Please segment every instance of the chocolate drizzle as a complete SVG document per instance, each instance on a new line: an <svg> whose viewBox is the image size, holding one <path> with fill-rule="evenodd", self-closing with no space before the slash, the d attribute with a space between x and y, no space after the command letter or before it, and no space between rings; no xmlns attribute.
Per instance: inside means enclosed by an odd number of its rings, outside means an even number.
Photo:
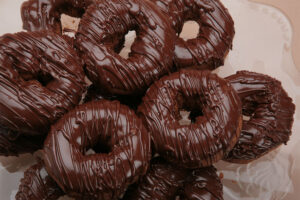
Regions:
<svg viewBox="0 0 300 200"><path fill-rule="evenodd" d="M119 198L125 191L129 185L135 182L138 178L146 173L151 154L150 151L150 136L146 131L140 119L138 119L132 110L116 101L110 101L102 100L81 105L67 114L53 126L44 144L44 160L47 171L63 190L67 194L74 197L78 197L83 196L87 199L96 199L109 200ZM109 147L109 153L100 153L92 155L84 155L88 149L100 145Z"/></svg>
<svg viewBox="0 0 300 200"><path fill-rule="evenodd" d="M23 24L23 28L26 30L31 31L50 30L60 34L62 33L61 22L60 20L63 13L69 15L73 17L81 17L84 13L86 8L96 0L28 0L23 3L21 9L21 13Z"/></svg>
<svg viewBox="0 0 300 200"><path fill-rule="evenodd" d="M76 105L78 104L85 88L84 77L84 73L77 58L76 54L73 50L62 37L50 32L21 32L14 34L6 34L0 38L0 108L1 112L0 119L0 126L4 129L10 130L17 133L21 133L27 135L44 135L48 132L50 125Z"/></svg>
<svg viewBox="0 0 300 200"><path fill-rule="evenodd" d="M172 69L172 60L174 49L174 45L176 36L169 23L167 18L158 11L154 4L148 1L128 0L102 0L101 3L91 5L83 16L76 37L77 38L76 45L85 64L87 73L92 82L107 93L122 95L127 95L140 94L144 93L148 86ZM114 48L129 30L136 30L137 36L131 48L131 52L128 59L124 59L115 52Z"/></svg>
<svg viewBox="0 0 300 200"><path fill-rule="evenodd" d="M55 182L47 173L42 162L38 163L38 164L34 165L28 169L24 172L24 177L21 181L18 192L16 195L16 200L57 200L59 197L64 195L63 191L61 190Z"/></svg>
<svg viewBox="0 0 300 200"><path fill-rule="evenodd" d="M209 71L202 71L190 69L188 70L182 70L165 77L154 83L147 92L142 103L138 108L138 112L151 134L155 148L159 154L169 161L188 168L197 168L211 165L219 160L230 151L235 144L240 134L242 115L242 111L240 99L228 82L214 74L209 73ZM187 106L191 110L200 108L204 116L196 117L195 123L188 125L180 125L179 121L180 117L179 110Z"/></svg>
<svg viewBox="0 0 300 200"><path fill-rule="evenodd" d="M243 122L241 135L237 143L233 149L225 159L227 161L241 163L247 163L262 156L281 145L287 143L291 134L292 125L294 120L293 117L295 110L295 105L293 104L291 99L282 87L280 82L266 75L253 72L241 71L233 75L226 78L237 92L242 100L243 108L243 115L251 117L249 121L245 120Z"/></svg>
<svg viewBox="0 0 300 200"><path fill-rule="evenodd" d="M199 33L196 38L185 41L178 36L175 46L175 55L174 59L175 65L179 68L194 66L200 66L201 69L209 69L211 70L223 65L225 56L232 47L232 43L235 33L233 20L224 5L218 0L167 0L169 1L161 0L151 0L168 16L173 28L179 36L181 32L185 21L192 20L196 21L200 26Z"/></svg>
<svg viewBox="0 0 300 200"><path fill-rule="evenodd" d="M177 196L181 200L187 199L191 200L192 199L219 200L223 200L223 196L222 185L220 180L216 173L216 169L213 167L204 168L193 170L187 170L178 168L173 165L166 162L160 158L156 158L151 161L150 168L145 176L140 180L138 184L132 185L125 195L123 199L124 200L175 200Z"/></svg>

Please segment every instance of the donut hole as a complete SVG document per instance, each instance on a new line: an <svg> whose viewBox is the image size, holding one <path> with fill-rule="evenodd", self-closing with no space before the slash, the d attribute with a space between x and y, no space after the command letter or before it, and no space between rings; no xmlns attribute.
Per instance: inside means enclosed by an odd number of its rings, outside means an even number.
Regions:
<svg viewBox="0 0 300 200"><path fill-rule="evenodd" d="M110 142L99 142L91 148L88 149L85 153L85 155L101 154L107 154L111 152L112 150L112 148L110 144L108 143Z"/></svg>
<svg viewBox="0 0 300 200"><path fill-rule="evenodd" d="M37 81L41 83L40 84L44 86L45 87L55 79L51 76L51 75L47 73L48 74L40 73L39 73L36 78Z"/></svg>
<svg viewBox="0 0 300 200"><path fill-rule="evenodd" d="M67 35L71 37L75 37L75 33L77 32L79 24L81 19L79 18L73 17L66 14L61 14L61 27L62 33L63 35Z"/></svg>
<svg viewBox="0 0 300 200"><path fill-rule="evenodd" d="M199 34L200 26L196 21L190 20L188 21L186 21L183 26L182 29L181 34L180 32L179 37L186 41L192 39L197 38L198 34Z"/></svg>
<svg viewBox="0 0 300 200"><path fill-rule="evenodd" d="M80 23L81 18L85 12L85 9L82 7L74 7L71 3L65 2L56 7L56 9L60 15L60 19L56 19L61 21L60 22L60 23L62 34L67 35L71 37L75 37L75 33L77 32L79 23Z"/></svg>
<svg viewBox="0 0 300 200"><path fill-rule="evenodd" d="M54 80L53 76L49 73L46 73L41 71L35 74L27 73L29 72L24 72L20 69L15 68L15 69L19 74L20 77L25 81L38 81L42 86L47 87L47 85L53 81L55 81Z"/></svg>
<svg viewBox="0 0 300 200"><path fill-rule="evenodd" d="M130 30L125 36L125 40L121 46L123 46L123 48L118 52L118 50L115 50L116 52L117 53L123 58L128 59L131 51L131 47L134 42L136 38L136 36L137 34L135 30Z"/></svg>
<svg viewBox="0 0 300 200"><path fill-rule="evenodd" d="M251 97L251 99L249 96L249 98L245 100L243 100L243 111L242 109L243 119L245 121L250 121L253 116L254 116L255 112L259 107L259 103L252 99L256 97ZM250 100L249 99L250 98Z"/></svg>
<svg viewBox="0 0 300 200"><path fill-rule="evenodd" d="M111 146L107 144L103 143L98 143L94 148L93 146L93 151L94 149L95 153L100 154L107 154L111 152L112 150Z"/></svg>
<svg viewBox="0 0 300 200"><path fill-rule="evenodd" d="M181 119L179 119L179 123L182 125L188 125L196 122L198 117L200 117L204 116L201 106L194 104L196 105L185 103L187 104L183 104L180 109L180 115Z"/></svg>
<svg viewBox="0 0 300 200"><path fill-rule="evenodd" d="M251 117L246 115L243 115L243 121L250 121Z"/></svg>

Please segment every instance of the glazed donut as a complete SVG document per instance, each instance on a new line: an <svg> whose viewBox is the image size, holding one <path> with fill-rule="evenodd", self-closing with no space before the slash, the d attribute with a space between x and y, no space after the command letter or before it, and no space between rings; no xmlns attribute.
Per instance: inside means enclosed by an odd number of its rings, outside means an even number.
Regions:
<svg viewBox="0 0 300 200"><path fill-rule="evenodd" d="M175 47L174 63L179 68L194 66L200 66L201 69L207 69L212 70L224 64L224 59L229 51L232 47L232 44L235 33L233 20L228 11L219 0L167 0L169 1L161 0L151 0L168 16L171 23L178 36ZM186 41L179 37L184 24L187 20L194 20L199 24L200 28L197 37Z"/></svg>
<svg viewBox="0 0 300 200"><path fill-rule="evenodd" d="M53 31L59 34L63 33L62 32L61 23L60 18L61 20L61 14L65 13L73 17L81 17L84 13L86 8L96 0L27 0L22 4L21 11L21 15L23 23L23 28L28 31L33 31L48 30Z"/></svg>
<svg viewBox="0 0 300 200"><path fill-rule="evenodd" d="M266 75L253 72L244 71L240 71L235 74L226 78L237 92L242 101L243 115L250 117L250 120L243 120L241 135L237 143L225 159L226 161L238 163L247 163L260 157L283 144L287 143L291 134L292 125L294 120L293 117L295 110L295 106L291 99L282 87L280 82Z"/></svg>
<svg viewBox="0 0 300 200"><path fill-rule="evenodd" d="M45 32L22 32L14 34L6 34L0 38L0 109L1 113L0 118L0 129L9 133L2 133L3 137L7 135L15 140L20 136L24 135L31 136L39 136L44 137L49 130L51 124L53 123L69 110L78 104L85 89L84 76L84 72L80 65L75 52L62 37L53 33Z"/></svg>
<svg viewBox="0 0 300 200"><path fill-rule="evenodd" d="M150 150L150 137L143 125L141 120L135 115L134 111L116 101L101 100L103 101L96 101L81 105L74 110L68 113L53 126L44 144L44 160L46 169L50 176L55 180L65 193L73 197L83 196L87 199L117 199L124 193L128 186L136 181L140 176L145 175L151 155ZM101 146L104 152L92 155L85 155L86 150L95 146Z"/></svg>
<svg viewBox="0 0 300 200"><path fill-rule="evenodd" d="M240 134L242 118L242 111L240 99L229 83L208 71L203 71L192 69L185 69L162 78L151 86L144 97L142 103L138 108L138 112L148 130L151 134L155 149L158 153L167 160L181 166L188 168L196 168L209 166L218 161L232 149L236 142ZM203 115L196 117L195 122L188 125L180 125L180 109L195 110L202 111Z"/></svg>
<svg viewBox="0 0 300 200"><path fill-rule="evenodd" d="M167 18L158 10L152 2L141 0L103 0L98 4L91 4L83 16L76 35L76 46L86 66L86 71L88 76L92 82L107 93L119 95L134 95L144 93L148 86L157 79L171 70L172 66L172 60L176 35L169 23ZM130 54L128 59L123 58L113 50L118 41L130 30L136 30L137 37L132 45Z"/></svg>
<svg viewBox="0 0 300 200"><path fill-rule="evenodd" d="M22 178L20 183L18 192L16 195L16 200L56 200L60 197L64 195L64 193L55 182L47 173L42 162L38 162L40 163L34 165L28 169L24 172L24 178Z"/></svg>
<svg viewBox="0 0 300 200"><path fill-rule="evenodd" d="M84 99L84 102L103 100L103 99L110 100L116 100L120 101L121 104L126 105L132 109L135 110L137 110L138 105L140 104L142 100L142 96L138 95L140 96L117 95L105 94L105 92L104 92L93 84L94 85L89 86L87 93Z"/></svg>
<svg viewBox="0 0 300 200"><path fill-rule="evenodd" d="M214 167L204 168L193 170L192 171L178 168L173 165L166 162L160 158L155 158L151 163L150 168L147 173L140 181L137 185L133 185L126 193L123 200L166 200L175 199L179 196L181 200L192 200L196 199L217 200L223 200L223 187Z"/></svg>

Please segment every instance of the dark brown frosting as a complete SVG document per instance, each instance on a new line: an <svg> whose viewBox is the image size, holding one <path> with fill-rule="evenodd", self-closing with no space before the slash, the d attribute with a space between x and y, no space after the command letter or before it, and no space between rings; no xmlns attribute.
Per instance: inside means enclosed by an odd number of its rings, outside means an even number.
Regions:
<svg viewBox="0 0 300 200"><path fill-rule="evenodd" d="M193 66L195 65L200 66L201 69L209 69L211 70L222 65L228 52L232 47L232 43L235 33L233 20L228 11L219 0L151 0L168 16L178 36L181 33L185 21L192 20L196 21L200 27L199 32L196 38L185 41L181 38L178 37L175 47L175 54L174 61L176 66L180 68Z"/></svg>
<svg viewBox="0 0 300 200"><path fill-rule="evenodd" d="M60 20L63 13L69 15L73 17L80 17L84 14L85 10L94 0L27 0L22 4L21 11L21 15L23 23L23 28L26 30L31 31L50 30L60 34L62 33L61 22Z"/></svg>
<svg viewBox="0 0 300 200"><path fill-rule="evenodd" d="M101 3L90 5L83 16L76 36L77 40L76 45L85 64L87 73L92 82L107 92L112 94L125 95L141 94L146 90L149 85L171 70L172 66L172 59L174 51L174 45L176 36L167 18L156 8L154 4L148 1L128 0L102 0ZM122 58L118 53L114 51L114 48L129 30L136 30L137 36L131 47L131 52L128 59Z"/></svg>
<svg viewBox="0 0 300 200"><path fill-rule="evenodd" d="M139 106L138 111L146 126L151 134L155 148L159 154L169 161L184 167L191 168L196 168L209 166L221 159L230 151L235 144L240 134L242 115L241 103L239 97L227 81L208 71L203 71L192 69L185 69L162 78L150 87L145 96L141 105ZM179 121L181 117L179 113L181 109L196 110L202 111L203 115L196 117L195 122L188 125L181 125Z"/></svg>
<svg viewBox="0 0 300 200"><path fill-rule="evenodd" d="M34 136L20 135L20 133L16 133L6 129L0 128L0 155L3 156L17 156L24 153L32 153L42 148L43 140L44 142L44 137L38 136Z"/></svg>
<svg viewBox="0 0 300 200"><path fill-rule="evenodd" d="M107 94L103 91L97 87L93 84L94 85L89 86L87 93L84 99L84 102L86 102L98 100L104 100L102 99L111 100L116 100L120 101L121 104L129 106L131 109L136 110L137 110L138 105L140 104L142 100L142 96L141 95L137 96L123 95L117 95Z"/></svg>
<svg viewBox="0 0 300 200"><path fill-rule="evenodd" d="M136 184L131 186L124 196L123 200L175 200L177 196L181 200L185 199L186 200L223 200L223 187L214 167L203 168L194 170L189 170L181 169L167 162L160 158L156 158L151 161L150 168L145 176Z"/></svg>
<svg viewBox="0 0 300 200"><path fill-rule="evenodd" d="M126 190L129 185L135 182L138 178L146 173L151 154L150 151L150 137L143 125L141 120L135 115L134 111L116 101L100 100L81 105L67 114L52 127L44 145L44 160L47 171L63 190L68 195L76 197L83 196L87 199L93 199L110 200L119 198ZM95 146L102 147L102 152L91 155L85 155L86 151Z"/></svg>
<svg viewBox="0 0 300 200"><path fill-rule="evenodd" d="M0 118L0 124L1 128L26 135L45 135L49 130L50 125L53 123L69 110L78 104L85 89L84 76L83 70L79 64L78 58L70 45L59 35L49 32L21 32L14 34L6 34L0 38L0 109L1 113Z"/></svg>
<svg viewBox="0 0 300 200"><path fill-rule="evenodd" d="M34 165L28 169L24 172L24 178L21 179L21 181L18 192L16 195L16 200L56 200L60 197L64 195L63 191L61 190L55 182L47 173L42 162L37 163L39 164Z"/></svg>
<svg viewBox="0 0 300 200"><path fill-rule="evenodd" d="M238 93L242 101L243 107L243 115L250 117L250 120L243 120L241 135L237 143L233 149L225 159L227 161L241 163L247 163L264 155L282 144L286 144L290 138L292 126L294 120L293 117L295 110L295 106L291 99L282 87L281 83L275 79L266 75L253 72L241 71L233 75L226 78Z"/></svg>
<svg viewBox="0 0 300 200"><path fill-rule="evenodd" d="M204 168L193 170L189 175L185 181L184 187L182 192L181 195L180 200L223 200L223 186L218 176L214 167L206 167L208 168Z"/></svg>

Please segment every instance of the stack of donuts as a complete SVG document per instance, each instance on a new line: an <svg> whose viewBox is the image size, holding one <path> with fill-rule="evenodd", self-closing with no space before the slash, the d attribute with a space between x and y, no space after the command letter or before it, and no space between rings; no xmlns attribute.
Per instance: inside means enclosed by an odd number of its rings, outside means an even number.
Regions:
<svg viewBox="0 0 300 200"><path fill-rule="evenodd" d="M231 49L235 32L234 23L228 11L219 0L28 0L23 3L21 10L24 32L0 36L0 156L16 156L41 150L42 155L36 164L25 171L16 196L16 200L55 200L65 195L75 199L104 200L167 200L180 199L193 200L197 199L222 200L223 194L221 181L213 165L220 160L237 163L248 163L263 156L281 145L287 143L291 135L295 106L279 81L266 75L247 71L240 71L224 79L210 71L224 64L224 59ZM61 19L62 13L81 18L75 37L69 37L63 34ZM200 26L197 38L185 40L179 36L187 20L195 20ZM130 30L135 30L137 35L127 59L118 54L124 46L125 36ZM190 111L188 122L182 123L182 110ZM87 78L91 81L93 85L88 84Z"/></svg>

